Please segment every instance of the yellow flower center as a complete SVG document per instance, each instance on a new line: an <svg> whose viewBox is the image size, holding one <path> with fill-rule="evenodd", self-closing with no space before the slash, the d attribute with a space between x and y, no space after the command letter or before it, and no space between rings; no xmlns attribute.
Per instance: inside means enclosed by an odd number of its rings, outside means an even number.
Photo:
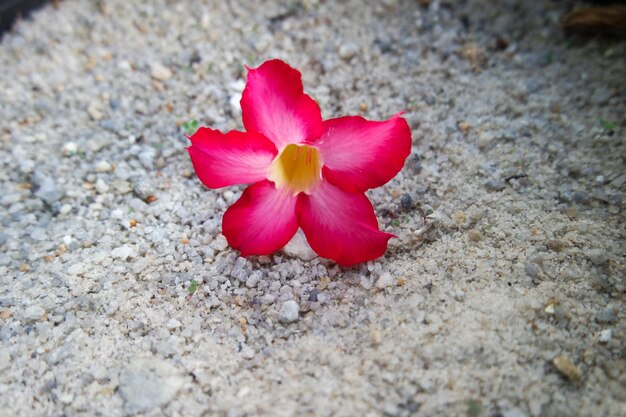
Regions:
<svg viewBox="0 0 626 417"><path fill-rule="evenodd" d="M291 191L295 195L301 192L309 193L322 179L321 171L322 165L320 158L318 149L314 147L304 145L288 144L274 160L270 167L269 172L268 179L274 182L277 188L286 188Z"/></svg>

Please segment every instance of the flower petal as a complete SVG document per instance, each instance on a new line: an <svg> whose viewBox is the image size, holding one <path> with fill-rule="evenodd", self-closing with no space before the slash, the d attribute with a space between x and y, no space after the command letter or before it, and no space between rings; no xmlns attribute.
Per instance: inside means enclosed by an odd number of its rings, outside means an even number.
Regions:
<svg viewBox="0 0 626 417"><path fill-rule="evenodd" d="M388 240L395 235L379 231L378 222L371 203L363 193L348 193L324 180L310 195L300 194L297 211L300 225L312 249L319 255L333 260L343 266L349 266L382 256L386 250Z"/></svg>
<svg viewBox="0 0 626 417"><path fill-rule="evenodd" d="M347 191L354 192L362 192L368 189L378 187L388 182L401 170L411 150L411 132L407 123L399 114L386 121L369 121L359 116L348 116L324 121L324 132L319 140L311 144L319 148L324 165L324 174L328 181Z"/></svg>
<svg viewBox="0 0 626 417"><path fill-rule="evenodd" d="M320 110L316 102L309 96L304 93L300 72L279 60L271 60L264 63L255 69L249 69L246 86L243 92L241 102L243 123L246 130L259 132L274 142L279 150L291 143L298 144L308 139L313 140L318 138L322 132L322 122Z"/></svg>
<svg viewBox="0 0 626 417"><path fill-rule="evenodd" d="M277 153L275 145L257 132L248 133L233 131L224 134L220 131L207 128L200 128L195 134L190 137L192 144L187 150L191 158L196 173L200 180L209 188L218 188L236 184L253 183L265 179L269 167Z"/></svg>
<svg viewBox="0 0 626 417"><path fill-rule="evenodd" d="M239 250L242 256L271 254L287 244L298 229L298 224L296 214L296 207L297 197L284 190L276 189L273 183L266 181L262 181L247 188L237 202L226 211L223 217L222 232L232 247Z"/></svg>

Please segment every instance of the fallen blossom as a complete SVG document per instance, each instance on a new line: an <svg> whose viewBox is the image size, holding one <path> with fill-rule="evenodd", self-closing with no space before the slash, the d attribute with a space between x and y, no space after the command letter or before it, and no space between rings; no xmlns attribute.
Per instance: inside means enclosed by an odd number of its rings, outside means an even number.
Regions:
<svg viewBox="0 0 626 417"><path fill-rule="evenodd" d="M232 131L225 133L201 126L190 138L192 144L188 149L197 176L208 188L218 188L241 184L251 184L223 216L222 232L231 246L240 251L242 256L271 254L287 244L300 227L310 246L320 256L331 259L345 267L383 256L387 248L387 241L395 235L380 230L373 207L364 192L369 189L379 187L391 180L402 168L411 148L411 131L400 113L385 121L370 121L358 116L346 116L323 121L317 103L304 92L300 72L279 60L270 60L255 69L248 69L247 82L241 99L242 117L246 132Z"/></svg>

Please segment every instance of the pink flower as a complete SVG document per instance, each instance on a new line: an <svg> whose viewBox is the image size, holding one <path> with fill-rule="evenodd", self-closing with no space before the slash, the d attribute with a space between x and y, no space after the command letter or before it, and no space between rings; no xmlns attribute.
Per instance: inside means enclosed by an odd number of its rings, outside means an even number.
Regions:
<svg viewBox="0 0 626 417"><path fill-rule="evenodd" d="M192 144L188 149L197 176L210 189L246 183L253 183L224 214L222 230L230 245L240 251L242 256L271 254L287 244L300 226L314 252L345 266L381 257L386 250L388 240L395 235L380 231L372 205L363 192L387 183L401 170L411 148L411 132L406 122L399 114L386 121L369 121L357 116L348 116L322 121L320 110L315 101L303 91L300 72L279 60L271 60L249 71L241 102L243 123L247 132L232 131L225 133L203 127L190 137Z"/></svg>

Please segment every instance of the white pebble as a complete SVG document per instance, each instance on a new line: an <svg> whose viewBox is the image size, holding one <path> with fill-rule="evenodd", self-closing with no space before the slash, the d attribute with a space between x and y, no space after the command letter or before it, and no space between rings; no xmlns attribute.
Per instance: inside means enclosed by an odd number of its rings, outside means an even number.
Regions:
<svg viewBox="0 0 626 417"><path fill-rule="evenodd" d="M110 188L106 182L102 179L101 178L96 181L95 187L99 194L104 194L108 192Z"/></svg>
<svg viewBox="0 0 626 417"><path fill-rule="evenodd" d="M83 273L84 271L84 265L81 263L77 263L69 267L67 272L71 275L79 275Z"/></svg>
<svg viewBox="0 0 626 417"><path fill-rule="evenodd" d="M343 43L339 48L338 53L341 58L347 61L351 59L353 57L358 53L358 48L356 44L352 43Z"/></svg>
<svg viewBox="0 0 626 417"><path fill-rule="evenodd" d="M38 305L34 305L30 306L24 310L23 317L27 320L37 320L41 318L45 313L44 309Z"/></svg>
<svg viewBox="0 0 626 417"><path fill-rule="evenodd" d="M241 113L241 107L240 102L242 97L242 93L235 93L230 96L229 101L230 107L231 105L231 110L233 114L238 115Z"/></svg>
<svg viewBox="0 0 626 417"><path fill-rule="evenodd" d="M233 199L234 195L235 195L233 191L229 190L226 190L223 194L224 198L227 202L231 202Z"/></svg>
<svg viewBox="0 0 626 417"><path fill-rule="evenodd" d="M211 248L219 252L219 251L223 251L228 247L228 243L226 239L223 235L220 234L220 235L216 237L210 245Z"/></svg>
<svg viewBox="0 0 626 417"><path fill-rule="evenodd" d="M244 343L242 343L242 347L240 352L241 356L245 359L253 359L255 355L255 351L250 347Z"/></svg>
<svg viewBox="0 0 626 417"><path fill-rule="evenodd" d="M612 338L612 329L605 329L600 332L599 340L601 343L605 343L609 342Z"/></svg>
<svg viewBox="0 0 626 417"><path fill-rule="evenodd" d="M63 155L67 156L75 154L78 152L78 146L76 143L72 142L67 142L62 146L62 151Z"/></svg>
<svg viewBox="0 0 626 417"><path fill-rule="evenodd" d="M394 281L392 276L389 272L385 272L380 276L376 282L375 286L380 289L386 288L392 286Z"/></svg>
<svg viewBox="0 0 626 417"><path fill-rule="evenodd" d="M494 138L492 134L487 132L481 132L479 135L477 145L478 143L479 148L482 149L486 148L492 142Z"/></svg>
<svg viewBox="0 0 626 417"><path fill-rule="evenodd" d="M160 63L154 63L152 64L151 65L151 76L156 79L159 80L164 81L170 79L173 75L172 71L168 68Z"/></svg>
<svg viewBox="0 0 626 417"><path fill-rule="evenodd" d="M104 173L111 172L113 168L111 164L108 162L103 160L98 162L95 166L95 171L99 173Z"/></svg>
<svg viewBox="0 0 626 417"><path fill-rule="evenodd" d="M115 248L111 253L112 258L117 258L125 260L126 259L135 257L136 255L135 251L131 246L127 245L123 245L123 246Z"/></svg>
<svg viewBox="0 0 626 417"><path fill-rule="evenodd" d="M169 330L173 330L182 326L182 323L178 320L174 318L171 318L171 319L167 321L166 326Z"/></svg>

